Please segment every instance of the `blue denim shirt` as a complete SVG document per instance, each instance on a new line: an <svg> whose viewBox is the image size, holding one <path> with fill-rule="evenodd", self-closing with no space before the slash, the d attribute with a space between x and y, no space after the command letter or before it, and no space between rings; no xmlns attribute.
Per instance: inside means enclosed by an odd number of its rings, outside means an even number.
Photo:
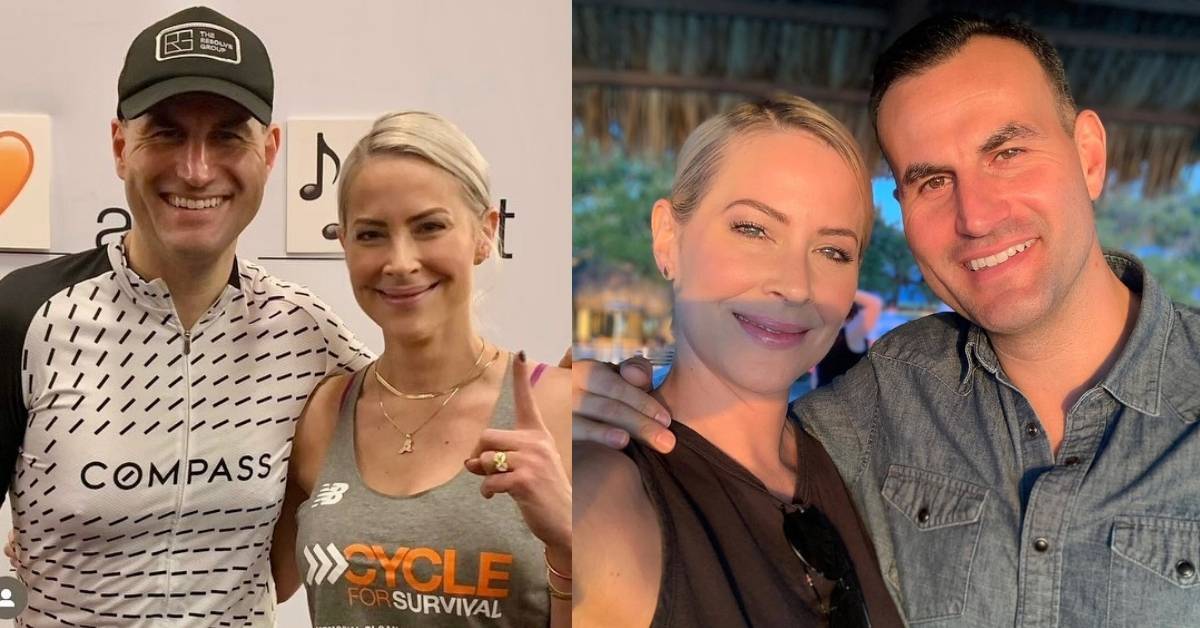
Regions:
<svg viewBox="0 0 1200 628"><path fill-rule="evenodd" d="M1124 626L1200 626L1200 312L1171 302L1134 257L1108 252L1106 260L1120 279L1142 298L1136 326L1109 373L1081 396L1068 413L1061 448L1056 457L1029 402L1005 375L984 331L954 313L929 316L902 326L875 343L866 359L833 385L805 397L794 408L808 430L820 439L835 460L872 534L886 580L910 624L931 627L1019 626L1025 628Z"/></svg>

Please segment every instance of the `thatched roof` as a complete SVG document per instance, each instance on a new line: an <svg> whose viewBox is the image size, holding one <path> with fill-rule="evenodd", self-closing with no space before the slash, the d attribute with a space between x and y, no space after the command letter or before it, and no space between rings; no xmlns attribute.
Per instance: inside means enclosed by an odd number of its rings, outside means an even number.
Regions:
<svg viewBox="0 0 1200 628"><path fill-rule="evenodd" d="M635 310L653 317L664 317L670 314L672 303L669 287L665 281L643 277L631 268L604 268L576 259L573 268L573 302L575 307L604 311L619 309Z"/></svg>
<svg viewBox="0 0 1200 628"><path fill-rule="evenodd" d="M1182 167L1200 160L1200 5L1164 0L1077 0L1073 2L1011 2L999 11L1000 3L909 0L866 0L838 5L785 0L573 0L574 117L584 134L603 143L619 142L631 151L657 155L676 149L697 122L751 96L782 90L802 95L826 107L851 128L875 165L879 156L866 107L874 59L899 33L929 14L946 10L971 10L994 17L1018 17L1046 34L1061 52L1078 105L1099 111L1109 137L1109 167L1123 182L1144 176L1147 193L1163 191L1176 181Z"/></svg>

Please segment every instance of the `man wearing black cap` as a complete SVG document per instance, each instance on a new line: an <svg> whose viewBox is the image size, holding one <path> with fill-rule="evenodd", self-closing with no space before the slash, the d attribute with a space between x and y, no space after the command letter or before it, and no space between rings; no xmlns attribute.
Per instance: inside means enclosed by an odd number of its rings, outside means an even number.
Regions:
<svg viewBox="0 0 1200 628"><path fill-rule="evenodd" d="M279 128L271 123L273 77L264 44L249 30L209 8L183 10L147 28L131 44L119 79L117 119L111 123L116 172L123 181L135 225L122 242L12 272L0 282L0 500L10 488L19 575L28 588L28 605L17 625L232 626L273 624L268 542L282 499L293 425L314 385L329 373L365 366L367 353L329 309L302 288L273 278L262 269L235 257L236 238L256 214L281 141Z"/></svg>

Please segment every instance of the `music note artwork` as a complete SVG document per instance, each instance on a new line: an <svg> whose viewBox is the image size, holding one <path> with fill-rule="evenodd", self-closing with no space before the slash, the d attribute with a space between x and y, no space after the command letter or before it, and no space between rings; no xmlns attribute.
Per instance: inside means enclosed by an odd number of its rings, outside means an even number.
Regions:
<svg viewBox="0 0 1200 628"><path fill-rule="evenodd" d="M372 121L368 119L312 118L290 118L287 123L287 253L292 254L341 254L341 247L337 240L336 188L341 179L342 159L369 129Z"/></svg>
<svg viewBox="0 0 1200 628"><path fill-rule="evenodd" d="M316 181L302 186L299 191L300 197L306 201L314 201L322 195L324 187L324 157L328 156L332 161L335 169L331 183L336 183L340 172L340 157L327 145L323 133L319 131L316 135Z"/></svg>

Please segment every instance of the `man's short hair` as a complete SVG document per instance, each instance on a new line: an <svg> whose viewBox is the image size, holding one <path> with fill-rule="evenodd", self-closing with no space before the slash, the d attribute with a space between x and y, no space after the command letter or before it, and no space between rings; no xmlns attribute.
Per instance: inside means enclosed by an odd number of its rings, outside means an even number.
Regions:
<svg viewBox="0 0 1200 628"><path fill-rule="evenodd" d="M1064 128L1072 133L1076 109L1062 61L1056 50L1045 37L1027 25L1013 20L993 20L971 14L950 13L931 17L921 22L903 34L881 54L874 68L869 104L870 117L878 135L878 111L883 96L895 82L907 76L918 74L931 67L947 60L962 48L972 37L989 36L1012 40L1022 45L1032 53L1043 69L1055 94Z"/></svg>

